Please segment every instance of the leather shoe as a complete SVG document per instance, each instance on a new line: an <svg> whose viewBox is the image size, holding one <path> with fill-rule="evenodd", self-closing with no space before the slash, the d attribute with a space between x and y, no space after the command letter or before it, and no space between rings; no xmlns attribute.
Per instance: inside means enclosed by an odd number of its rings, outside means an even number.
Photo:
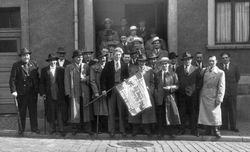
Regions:
<svg viewBox="0 0 250 152"><path fill-rule="evenodd" d="M64 132L59 132L60 134L60 136L65 137L66 135L66 133Z"/></svg>
<svg viewBox="0 0 250 152"><path fill-rule="evenodd" d="M24 136L24 132L21 130L19 130L18 133L19 136Z"/></svg>
<svg viewBox="0 0 250 152"><path fill-rule="evenodd" d="M191 131L191 134L197 137L199 137L199 131L195 130L197 131Z"/></svg>
<svg viewBox="0 0 250 152"><path fill-rule="evenodd" d="M239 129L235 128L236 129L231 129L231 131L238 132L239 132Z"/></svg>
<svg viewBox="0 0 250 152"><path fill-rule="evenodd" d="M177 134L180 135L184 135L185 133L185 129L180 129L182 130L179 130Z"/></svg>
<svg viewBox="0 0 250 152"><path fill-rule="evenodd" d="M219 131L215 131L215 135L217 138L221 138L221 135Z"/></svg>
<svg viewBox="0 0 250 152"><path fill-rule="evenodd" d="M125 137L128 135L126 133L122 133L122 137L126 138Z"/></svg>
<svg viewBox="0 0 250 152"><path fill-rule="evenodd" d="M77 131L73 131L72 134L74 136L79 132Z"/></svg>
<svg viewBox="0 0 250 152"><path fill-rule="evenodd" d="M38 129L34 130L32 130L33 133L40 134L40 130Z"/></svg>
<svg viewBox="0 0 250 152"><path fill-rule="evenodd" d="M111 133L110 134L110 138L114 138L115 134L113 132Z"/></svg>

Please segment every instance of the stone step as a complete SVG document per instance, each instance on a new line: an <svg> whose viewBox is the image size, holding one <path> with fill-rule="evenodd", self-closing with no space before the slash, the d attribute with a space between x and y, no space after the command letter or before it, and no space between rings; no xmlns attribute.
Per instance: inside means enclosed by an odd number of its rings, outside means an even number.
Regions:
<svg viewBox="0 0 250 152"><path fill-rule="evenodd" d="M249 111L250 103L250 95L238 95L237 98L237 115L238 119L245 120L246 120L250 121L250 109Z"/></svg>

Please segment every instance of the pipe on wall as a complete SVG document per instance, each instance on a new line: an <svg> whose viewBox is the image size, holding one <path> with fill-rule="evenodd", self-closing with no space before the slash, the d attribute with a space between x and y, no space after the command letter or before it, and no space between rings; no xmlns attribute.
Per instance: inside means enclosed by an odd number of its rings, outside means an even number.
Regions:
<svg viewBox="0 0 250 152"><path fill-rule="evenodd" d="M74 0L74 49L77 50L78 50L78 0Z"/></svg>

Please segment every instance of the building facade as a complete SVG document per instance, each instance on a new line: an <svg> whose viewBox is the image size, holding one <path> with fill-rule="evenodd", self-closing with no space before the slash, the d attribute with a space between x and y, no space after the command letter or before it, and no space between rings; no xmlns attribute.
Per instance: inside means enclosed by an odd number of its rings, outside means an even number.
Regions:
<svg viewBox="0 0 250 152"><path fill-rule="evenodd" d="M103 29L103 20L107 17L112 19L114 28L119 27L121 18L125 17L128 21L128 25L136 25L141 20L146 21L148 27L154 27L158 29L159 36L165 39L169 52L177 52L179 55L188 49L192 54L198 51L202 52L207 56L213 54L218 56L221 52L226 51L231 53L233 62L237 62L243 75L250 75L250 70L248 66L250 62L247 58L250 56L249 19L249 0L235 1L237 0L0 0L0 17L1 21L0 26L0 113L10 113L15 111L13 104L14 103L9 91L8 82L10 70L13 63L18 60L18 52L20 48L27 47L32 51L32 56L38 63L41 68L46 65L45 59L49 53L55 52L58 47L64 47L67 53L67 57L71 60L71 54L74 49L80 49L84 48L96 51L96 36L99 30Z"/></svg>

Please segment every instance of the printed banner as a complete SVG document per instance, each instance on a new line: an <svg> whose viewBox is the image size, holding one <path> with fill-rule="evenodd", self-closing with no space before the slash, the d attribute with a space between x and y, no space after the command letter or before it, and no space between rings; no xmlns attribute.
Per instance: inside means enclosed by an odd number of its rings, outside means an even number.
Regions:
<svg viewBox="0 0 250 152"><path fill-rule="evenodd" d="M131 77L122 83L116 86L116 88L123 99L124 99L125 103L126 104L131 115L134 116L146 109L151 107L152 106L150 100L149 94L146 86L145 81L141 73L137 73L137 74Z"/></svg>

